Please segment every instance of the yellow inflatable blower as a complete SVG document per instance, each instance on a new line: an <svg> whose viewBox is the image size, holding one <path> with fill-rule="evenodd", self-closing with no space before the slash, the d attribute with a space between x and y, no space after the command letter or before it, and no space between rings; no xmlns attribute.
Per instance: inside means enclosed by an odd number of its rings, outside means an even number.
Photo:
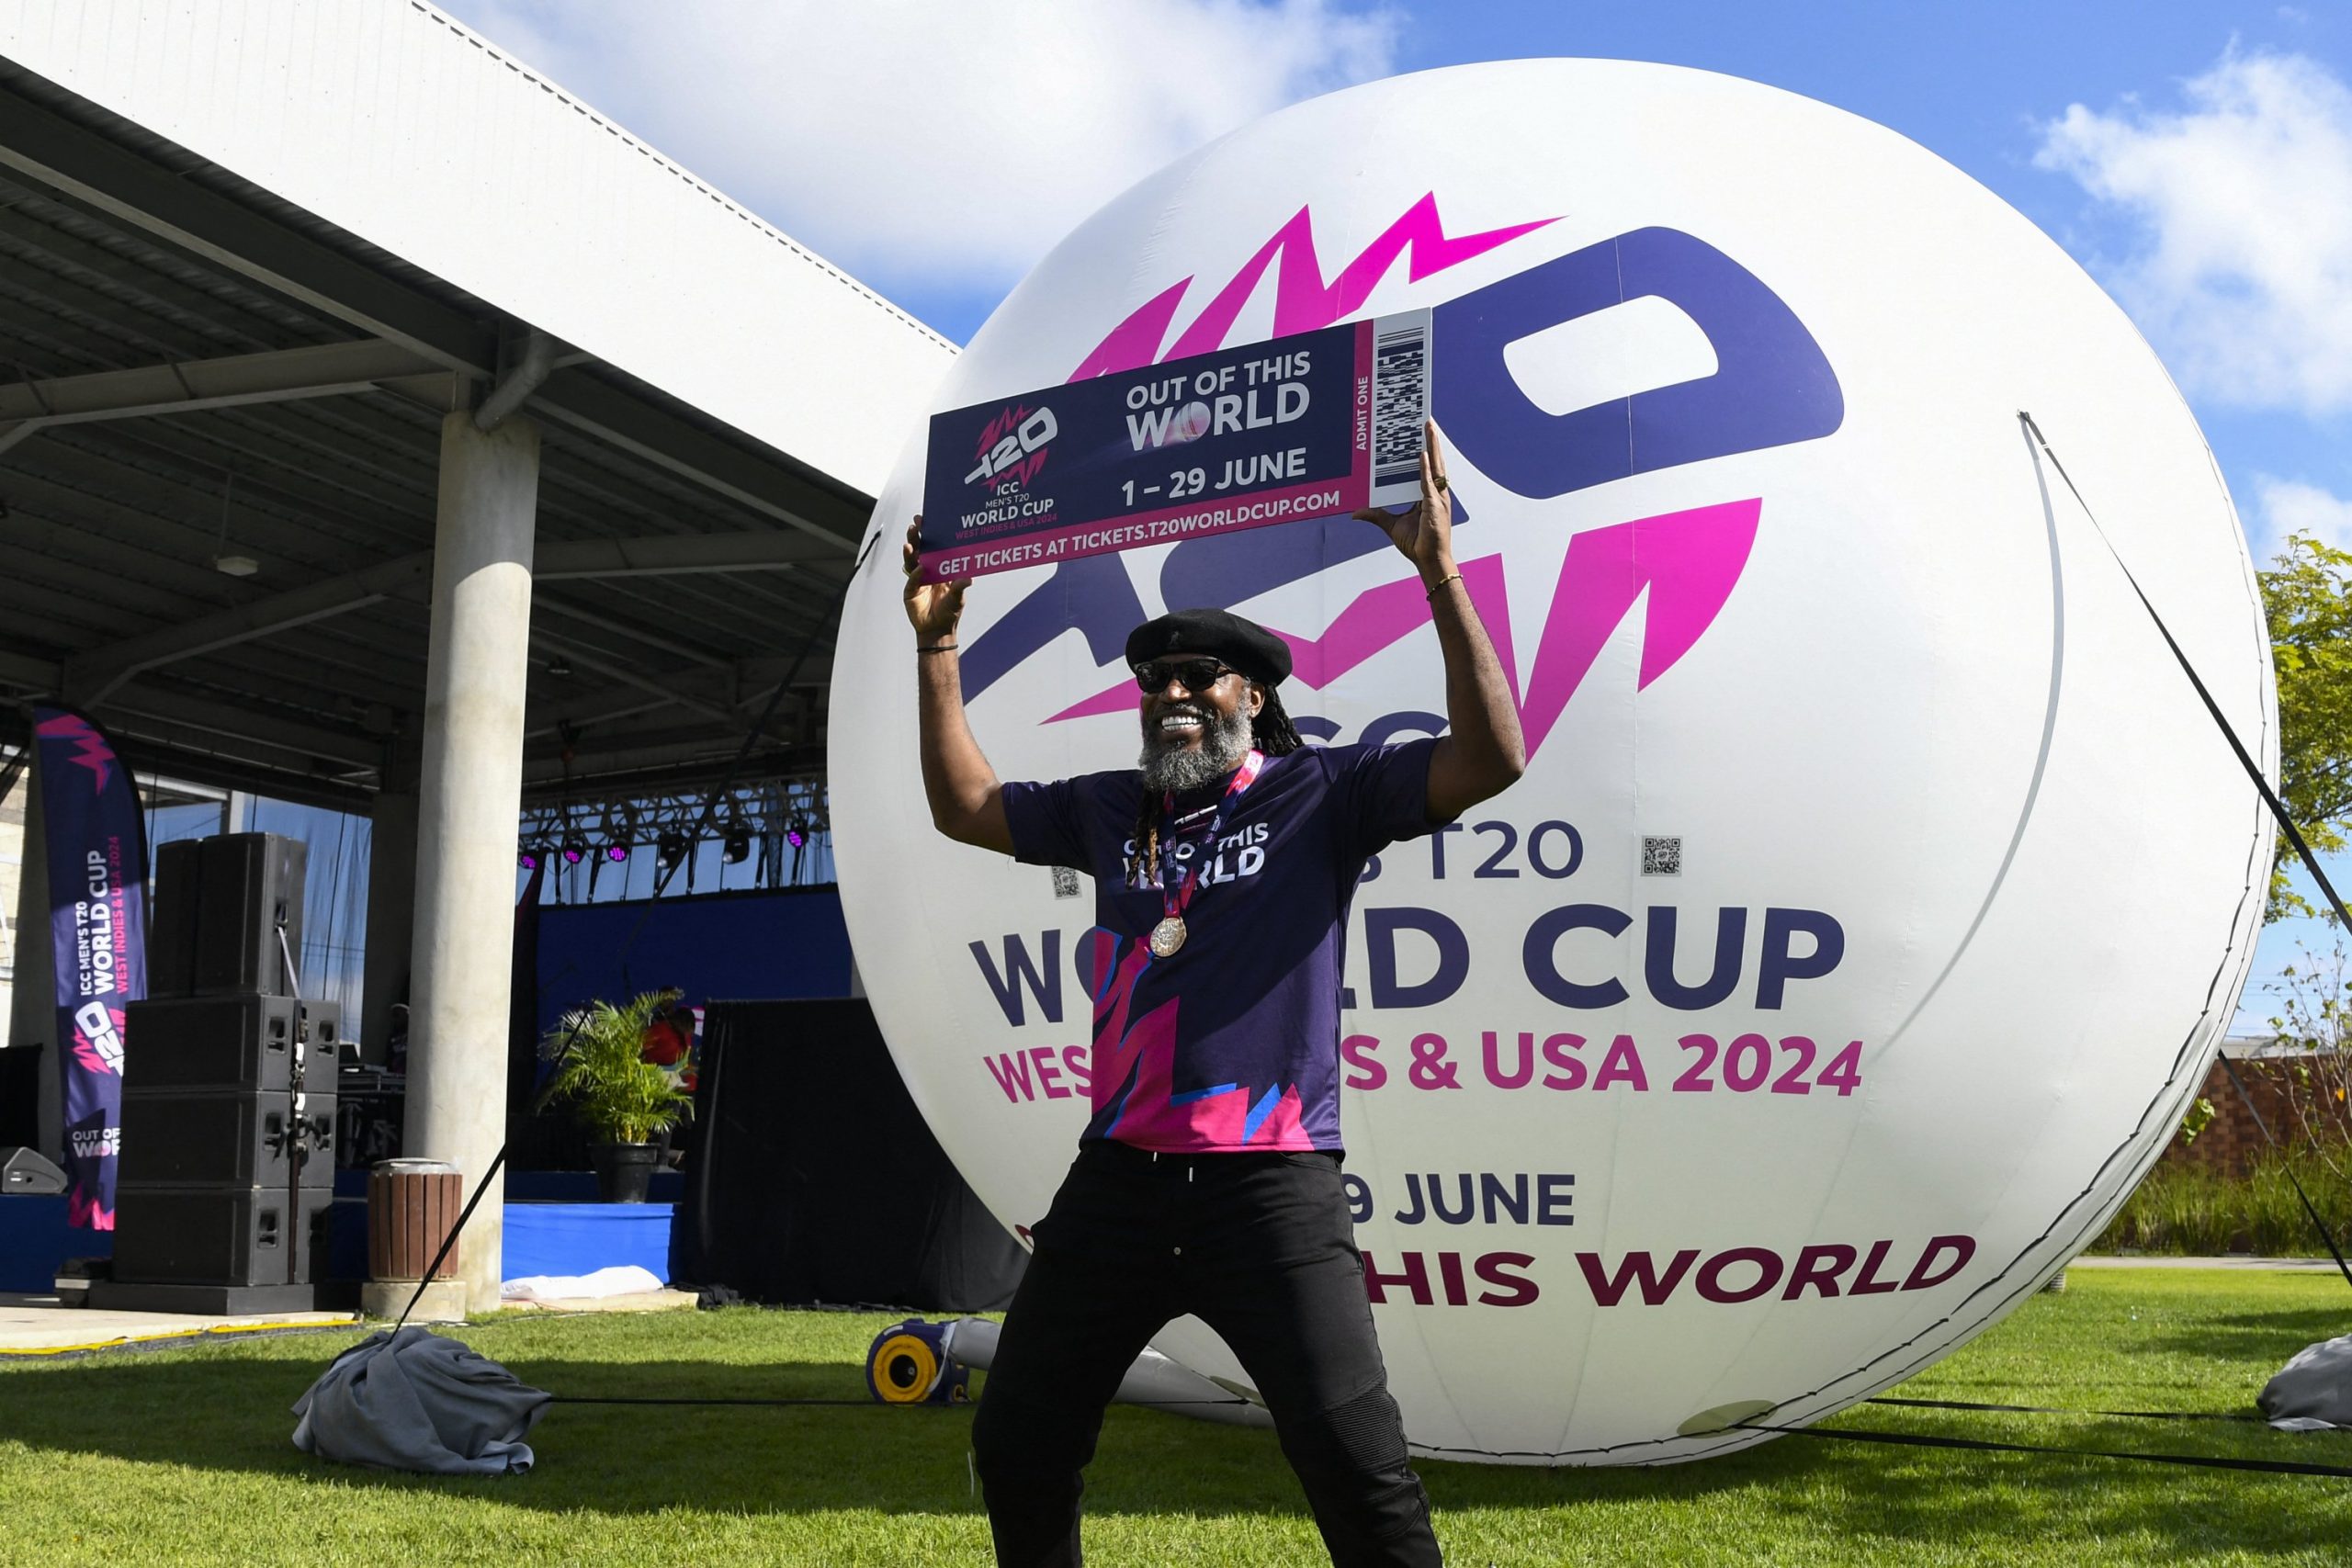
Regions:
<svg viewBox="0 0 2352 1568"><path fill-rule="evenodd" d="M870 1393L877 1401L891 1404L959 1404L970 1402L970 1367L953 1359L948 1348L950 1324L933 1325L916 1317L885 1328L872 1342L865 1359L865 1377Z"/></svg>

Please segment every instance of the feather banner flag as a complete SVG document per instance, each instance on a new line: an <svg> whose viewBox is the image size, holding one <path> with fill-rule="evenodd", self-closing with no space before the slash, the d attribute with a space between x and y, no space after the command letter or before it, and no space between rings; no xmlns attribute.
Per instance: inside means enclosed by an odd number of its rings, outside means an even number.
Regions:
<svg viewBox="0 0 2352 1568"><path fill-rule="evenodd" d="M136 786L105 733L82 713L42 705L34 709L47 850L64 1122L64 1154L70 1224L101 1232L114 1229L127 1005L145 996L147 852Z"/></svg>

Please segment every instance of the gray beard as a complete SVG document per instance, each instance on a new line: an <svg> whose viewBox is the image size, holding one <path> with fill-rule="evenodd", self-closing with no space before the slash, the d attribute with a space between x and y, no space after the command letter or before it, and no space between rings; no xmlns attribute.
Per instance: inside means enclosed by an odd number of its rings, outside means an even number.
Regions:
<svg viewBox="0 0 2352 1568"><path fill-rule="evenodd" d="M1232 772L1244 759L1254 737L1250 716L1238 709L1222 718L1214 709L1195 708L1204 722L1198 749L1161 739L1155 732L1146 734L1138 761L1142 784L1148 791L1179 793L1203 786Z"/></svg>

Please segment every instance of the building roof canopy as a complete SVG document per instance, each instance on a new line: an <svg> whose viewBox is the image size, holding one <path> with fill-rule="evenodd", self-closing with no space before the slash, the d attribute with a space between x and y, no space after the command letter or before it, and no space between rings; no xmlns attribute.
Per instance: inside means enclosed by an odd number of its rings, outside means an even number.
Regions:
<svg viewBox="0 0 2352 1568"><path fill-rule="evenodd" d="M440 421L512 380L544 434L525 763L526 796L618 797L721 769L763 713L753 772L817 772L832 609L889 454L952 348L424 6L388 3L288 8L309 31L413 54L394 103L267 102L209 112L98 39L59 44L33 5L0 28L0 691L68 696L114 728L134 762L247 788L356 806L412 763L424 682ZM201 26L219 6L197 4L184 44L252 73L252 51ZM341 187L322 185L316 166L331 130L357 167ZM479 141L503 153L452 168L452 147ZM156 130L160 121L236 159L243 170ZM133 0L101 0L75 14L142 10ZM377 238L338 222L319 205L359 215ZM635 220L668 223L656 238L617 234ZM320 39L261 39L263 55Z"/></svg>

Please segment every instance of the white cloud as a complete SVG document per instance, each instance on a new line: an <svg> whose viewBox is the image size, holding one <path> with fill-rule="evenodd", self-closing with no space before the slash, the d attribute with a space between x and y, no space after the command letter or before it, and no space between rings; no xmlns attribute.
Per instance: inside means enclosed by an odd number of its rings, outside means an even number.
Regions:
<svg viewBox="0 0 2352 1568"><path fill-rule="evenodd" d="M899 280L1002 287L1101 203L1170 159L1272 108L1390 70L1396 20L1387 12L1342 9L1332 0L441 0L454 16L815 248L853 267Z"/></svg>
<svg viewBox="0 0 2352 1568"><path fill-rule="evenodd" d="M2254 483L2259 516L2258 533L2254 542L2257 560L2266 566L2291 534L2308 534L2331 546L2352 550L2352 502L2310 483L2281 479L2267 474L2256 474Z"/></svg>
<svg viewBox="0 0 2352 1568"><path fill-rule="evenodd" d="M2161 113L2132 101L2105 115L2077 104L2044 128L2036 164L2070 174L2095 197L2129 213L2143 230L2143 243L2109 279L2192 390L2243 406L2292 408L2317 417L2352 408L2352 88L2308 56L2232 52L2184 86L2186 109Z"/></svg>

